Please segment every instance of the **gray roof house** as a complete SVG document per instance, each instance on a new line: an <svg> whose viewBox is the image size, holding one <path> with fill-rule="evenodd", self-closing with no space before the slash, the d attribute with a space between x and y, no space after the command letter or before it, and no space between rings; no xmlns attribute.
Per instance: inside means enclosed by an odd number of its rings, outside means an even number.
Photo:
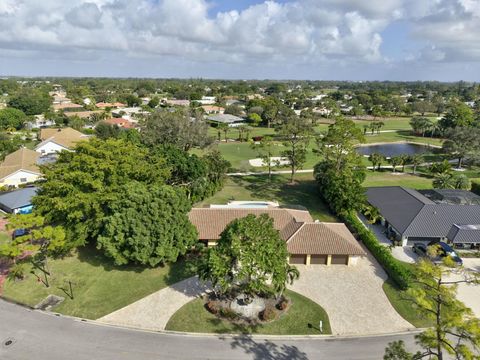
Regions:
<svg viewBox="0 0 480 360"><path fill-rule="evenodd" d="M227 124L231 127L234 127L242 124L245 123L245 119L242 118L234 115L228 114L212 114L207 117L207 120L218 124L223 123Z"/></svg>
<svg viewBox="0 0 480 360"><path fill-rule="evenodd" d="M12 213L16 214L19 213L23 214L30 213L32 209L32 198L36 195L37 189L36 187L28 187L17 190L0 194L0 209L8 213Z"/></svg>
<svg viewBox="0 0 480 360"><path fill-rule="evenodd" d="M388 229L402 239L403 245L419 241L445 240L456 244L480 244L480 197L470 192L461 190L428 190L418 191L398 186L390 187L373 187L367 189L367 198L369 203L377 208L383 218Z"/></svg>

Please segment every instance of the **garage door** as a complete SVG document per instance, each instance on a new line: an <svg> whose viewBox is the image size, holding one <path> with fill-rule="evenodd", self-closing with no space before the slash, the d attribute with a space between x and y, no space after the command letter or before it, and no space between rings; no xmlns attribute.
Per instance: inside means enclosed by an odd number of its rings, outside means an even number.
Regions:
<svg viewBox="0 0 480 360"><path fill-rule="evenodd" d="M306 255L290 255L289 263L292 264L305 264L306 260Z"/></svg>
<svg viewBox="0 0 480 360"><path fill-rule="evenodd" d="M331 264L334 265L347 265L348 263L348 255L332 255Z"/></svg>
<svg viewBox="0 0 480 360"><path fill-rule="evenodd" d="M326 264L327 258L327 256L325 255L311 255L311 264Z"/></svg>

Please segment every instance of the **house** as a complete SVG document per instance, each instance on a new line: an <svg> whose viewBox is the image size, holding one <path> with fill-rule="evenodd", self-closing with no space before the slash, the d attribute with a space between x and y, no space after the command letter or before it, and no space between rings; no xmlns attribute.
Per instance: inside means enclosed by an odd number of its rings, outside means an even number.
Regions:
<svg viewBox="0 0 480 360"><path fill-rule="evenodd" d="M93 111L86 111L68 112L63 113L68 117L78 116L79 118L86 119L91 118L92 115L97 114L101 114L104 112L100 110L97 110Z"/></svg>
<svg viewBox="0 0 480 360"><path fill-rule="evenodd" d="M40 155L38 152L23 147L18 150L6 156L4 160L0 165L0 186L13 186L17 187L21 184L30 183L35 181L42 177L38 166Z"/></svg>
<svg viewBox="0 0 480 360"><path fill-rule="evenodd" d="M126 119L132 122L137 122L137 118L150 114L149 112L144 110L140 107L131 107L127 108L123 107L125 108L119 108L111 111L113 117L116 118L121 118Z"/></svg>
<svg viewBox="0 0 480 360"><path fill-rule="evenodd" d="M67 127L68 128L62 128L54 129L56 128L41 129L39 136L41 143L36 146L35 150L42 154L53 154L59 152L63 150L71 151L77 142L79 141L88 139L88 136L83 134L80 132L71 128Z"/></svg>
<svg viewBox="0 0 480 360"><path fill-rule="evenodd" d="M27 187L25 188L0 194L0 209L6 213L17 214L27 214L32 212L32 198L36 195L37 187Z"/></svg>
<svg viewBox="0 0 480 360"><path fill-rule="evenodd" d="M120 118L112 118L102 121L110 125L115 125L119 127L119 128L128 129L134 128L134 124L130 121L128 119Z"/></svg>
<svg viewBox="0 0 480 360"><path fill-rule="evenodd" d="M53 104L53 109L58 112L61 111L72 110L83 109L83 106L78 104L70 103L61 103L57 104Z"/></svg>
<svg viewBox="0 0 480 360"><path fill-rule="evenodd" d="M44 115L35 115L33 120L26 123L26 128L30 130L33 129L37 129L45 127L47 127L55 125L55 123L53 120L45 118Z"/></svg>
<svg viewBox="0 0 480 360"><path fill-rule="evenodd" d="M197 102L203 105L211 105L216 103L216 97L212 96L203 96L201 100L194 100Z"/></svg>
<svg viewBox="0 0 480 360"><path fill-rule="evenodd" d="M340 264L345 265L355 265L359 257L366 254L343 223L323 223L314 221L308 211L267 207L262 208L228 207L221 208L193 208L189 214L190 221L197 229L200 240L209 246L214 246L219 239L221 234L228 224L234 220L245 217L250 214L257 215L266 214L273 219L275 229L279 231L281 237L287 244L287 248L290 254L289 263L294 264L319 265L317 264L332 265Z"/></svg>
<svg viewBox="0 0 480 360"><path fill-rule="evenodd" d="M451 243L456 247L474 247L480 245L480 196L464 190L443 190L439 189L418 191L398 186L374 187L366 189L368 202L379 210L382 218L382 223L386 228L387 234L401 241L403 246L411 245L417 242L445 241Z"/></svg>
<svg viewBox="0 0 480 360"><path fill-rule="evenodd" d="M186 106L186 107L190 106L190 102L189 100L185 100L167 99L163 99L162 102L163 103L167 105L176 106Z"/></svg>
<svg viewBox="0 0 480 360"><path fill-rule="evenodd" d="M211 105L204 105L200 107L204 110L204 112L207 114L223 114L225 110L225 108L219 106Z"/></svg>
<svg viewBox="0 0 480 360"><path fill-rule="evenodd" d="M246 122L243 118L229 114L214 114L207 117L207 120L216 124L227 124L231 127L235 127L243 124Z"/></svg>
<svg viewBox="0 0 480 360"><path fill-rule="evenodd" d="M119 102L108 103L110 102L100 102L95 104L96 107L101 109L112 108L116 108L123 107L127 106L123 103Z"/></svg>

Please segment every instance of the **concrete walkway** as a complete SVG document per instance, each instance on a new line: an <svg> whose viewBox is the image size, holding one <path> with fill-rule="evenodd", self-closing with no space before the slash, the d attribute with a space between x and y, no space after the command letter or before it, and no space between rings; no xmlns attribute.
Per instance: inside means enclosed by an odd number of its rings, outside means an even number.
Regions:
<svg viewBox="0 0 480 360"><path fill-rule="evenodd" d="M300 278L292 285L291 289L315 301L325 309L329 317L333 335L358 335L388 333L408 330L415 328L400 316L391 305L382 288L383 283L387 278L387 274L370 254L368 256L359 260L356 266L333 265L329 266L313 266L297 265L300 271Z"/></svg>
<svg viewBox="0 0 480 360"><path fill-rule="evenodd" d="M205 292L207 288L201 284L197 277L191 277L154 293L131 304L97 320L100 322L108 324L132 327L155 331L164 330L168 321L174 313L184 305L191 301Z"/></svg>

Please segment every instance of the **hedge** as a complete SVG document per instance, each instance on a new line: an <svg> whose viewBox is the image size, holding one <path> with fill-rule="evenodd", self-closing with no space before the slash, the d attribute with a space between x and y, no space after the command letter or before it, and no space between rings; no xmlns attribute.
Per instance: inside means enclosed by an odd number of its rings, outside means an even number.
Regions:
<svg viewBox="0 0 480 360"><path fill-rule="evenodd" d="M479 195L480 195L480 179L471 179L471 191L476 194Z"/></svg>
<svg viewBox="0 0 480 360"><path fill-rule="evenodd" d="M352 213L343 216L343 219L349 228L358 235L361 240L381 265L390 277L400 289L405 290L411 285L412 273L410 269L392 256L390 250L386 247L380 244L375 235L368 229L367 229L354 213Z"/></svg>

